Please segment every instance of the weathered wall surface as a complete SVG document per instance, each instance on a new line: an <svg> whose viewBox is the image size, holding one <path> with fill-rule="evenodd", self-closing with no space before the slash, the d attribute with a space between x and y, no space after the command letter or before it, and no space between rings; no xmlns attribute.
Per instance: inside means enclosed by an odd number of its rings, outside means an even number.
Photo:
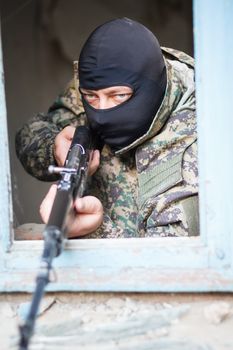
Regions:
<svg viewBox="0 0 233 350"><path fill-rule="evenodd" d="M88 35L96 26L110 19L125 16L140 21L149 27L157 36L161 44L183 50L192 55L192 0L126 0L122 1L108 0L87 0L83 1L71 0L38 0L30 1L22 0L0 1L0 4L4 63L6 83L6 90L10 144L15 223L17 225L27 222L40 222L38 211L39 205L49 185L36 180L26 173L15 156L14 141L15 132L28 118L38 112L46 111L55 98L72 76L72 60L77 59L80 48Z"/></svg>
<svg viewBox="0 0 233 350"><path fill-rule="evenodd" d="M36 325L36 333L32 340L30 349L51 350L63 349L76 350L126 350L130 349L147 350L227 350L233 349L233 295L195 295L125 294L66 294L62 293L57 295L50 294L46 296L42 304L41 313ZM18 326L20 318L24 317L27 304L24 304L30 299L30 295L0 295L0 328L1 350L16 349L15 345L18 337Z"/></svg>

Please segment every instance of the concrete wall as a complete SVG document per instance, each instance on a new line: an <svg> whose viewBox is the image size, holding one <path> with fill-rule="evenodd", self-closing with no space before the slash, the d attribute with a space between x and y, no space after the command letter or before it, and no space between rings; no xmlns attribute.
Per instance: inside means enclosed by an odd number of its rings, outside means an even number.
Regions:
<svg viewBox="0 0 233 350"><path fill-rule="evenodd" d="M81 47L86 38L95 27L103 22L113 18L126 16L141 22L150 28L157 36L162 45L180 49L192 55L192 0L124 0L120 1L110 0L87 0L83 1L73 0L39 0L35 1L15 0L8 1L0 0L4 64L6 84L6 91L10 145L14 212L14 218L15 226L28 222L40 222L38 211L40 203L50 184L40 182L26 173L16 157L14 147L14 138L16 130L22 126L25 121L34 114L38 112L46 111L56 96L63 88L72 75L72 61L77 58Z"/></svg>
<svg viewBox="0 0 233 350"><path fill-rule="evenodd" d="M46 295L41 305L40 315L36 324L36 332L32 340L30 349L53 350L130 350L134 349L141 350L230 350L233 346L233 336L232 332L233 322L233 297L229 295L191 295L141 294L105 294L91 293L87 294L81 293L77 294L58 293ZM24 295L1 295L0 300L0 317L1 327L0 331L1 343L1 350L17 349L12 346L18 342L18 324L25 316L30 296Z"/></svg>

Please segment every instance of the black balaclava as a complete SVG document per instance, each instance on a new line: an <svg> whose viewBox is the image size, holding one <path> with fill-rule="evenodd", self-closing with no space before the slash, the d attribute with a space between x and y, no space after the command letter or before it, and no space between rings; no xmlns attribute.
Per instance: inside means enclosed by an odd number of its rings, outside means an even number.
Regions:
<svg viewBox="0 0 233 350"><path fill-rule="evenodd" d="M166 88L166 70L164 61L158 41L151 31L139 23L126 18L113 20L98 27L90 36L87 40L81 52L79 60L79 74L80 88L92 90L98 90L113 86L130 86L133 90L133 94L131 98L121 104L111 108L105 109L96 109L91 106L83 99L84 108L89 122L92 129L101 139L105 143L115 152L129 145L147 132L161 104Z"/></svg>

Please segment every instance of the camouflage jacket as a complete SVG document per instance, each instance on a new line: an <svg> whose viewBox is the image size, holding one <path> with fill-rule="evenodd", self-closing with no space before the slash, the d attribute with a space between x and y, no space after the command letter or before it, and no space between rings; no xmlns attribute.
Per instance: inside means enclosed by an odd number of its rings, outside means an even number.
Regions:
<svg viewBox="0 0 233 350"><path fill-rule="evenodd" d="M100 167L91 179L89 192L97 197L102 201L105 211L103 224L96 232L88 236L101 238L163 236L180 236L197 235L199 230L198 215L197 143L195 107L194 64L193 59L184 53L172 49L162 48L166 64L168 81L163 101L148 132L129 146L114 155L106 144L102 150ZM50 181L56 179L47 174L48 165L54 163L53 148L54 140L58 132L68 125L81 125L86 123L86 118L76 84L75 78L67 87L64 93L60 95L46 114L38 114L20 129L16 136L16 152L26 171L41 180Z"/></svg>

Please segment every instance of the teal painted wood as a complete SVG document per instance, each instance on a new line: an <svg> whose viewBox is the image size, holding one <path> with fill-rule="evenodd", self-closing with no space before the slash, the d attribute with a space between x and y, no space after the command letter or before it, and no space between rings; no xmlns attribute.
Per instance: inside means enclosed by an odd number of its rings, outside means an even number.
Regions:
<svg viewBox="0 0 233 350"><path fill-rule="evenodd" d="M1 248L6 251L8 250L11 242L12 232L12 213L11 190L10 171L9 162L8 139L6 112L5 94L4 85L3 60L2 56L1 39L0 41L0 104L0 159L1 167L0 176L0 226Z"/></svg>
<svg viewBox="0 0 233 350"><path fill-rule="evenodd" d="M199 149L200 198L201 230L203 238L207 240L209 247L216 252L216 260L212 255L210 265L218 267L221 259L232 260L233 253L232 249L233 237L233 188L232 184L233 174L233 140L232 136L233 124L232 112L233 94L232 84L233 54L233 0L194 0L194 24L195 46L196 72Z"/></svg>
<svg viewBox="0 0 233 350"><path fill-rule="evenodd" d="M165 243L163 239L141 238L129 239L131 240L122 239L100 240L90 240L68 241L64 251L60 257L54 260L54 266L60 268L65 267L69 268L78 267L85 269L98 268L106 268L120 271L126 267L135 268L153 269L155 268L162 269L170 267L181 268L196 268L194 269L208 268L209 264L208 248L200 243L199 238L176 238L178 239L168 238ZM11 270L26 268L33 269L37 267L40 254L43 246L43 242L35 242L33 243L24 241L15 243L12 252L14 259L9 254L5 260L5 266ZM22 258L30 247L30 265L28 260ZM184 261L184 255L190 257ZM172 256L173 262L169 261Z"/></svg>
<svg viewBox="0 0 233 350"><path fill-rule="evenodd" d="M209 262L211 254L215 254L208 246L201 244L200 238L174 239L150 239L133 239L127 240L123 239L103 240L83 240L68 242L62 255L53 261L57 276L57 283L50 284L48 290L55 291L128 291L147 292L158 291L163 292L190 291L233 291L233 277L231 271L222 260L222 268L211 268ZM41 253L43 242L33 242L25 241L15 243L12 248L12 253L7 255L5 259L5 267L8 274L0 276L0 289L4 291L18 290L32 292Z"/></svg>
<svg viewBox="0 0 233 350"><path fill-rule="evenodd" d="M231 155L233 147L231 134L232 130L231 104L233 100L231 84L231 65L233 61L233 48L231 43L233 31L233 2L225 0L218 1L212 0L194 0L194 23L198 110L199 146L201 233L201 237L185 238L142 239L82 240L68 242L62 255L53 262L58 276L57 282L49 285L48 290L55 291L95 291L182 292L233 291L232 252L233 234L232 199L233 160ZM13 242L10 253L4 252L10 240L10 215L8 211L2 219L7 220L2 236L4 248L1 255L0 286L0 291L32 291L42 249L44 242ZM5 184L3 192L8 193L7 202L10 206L9 191L9 185ZM5 202L1 201L1 209L5 210ZM5 174L9 176L9 169L5 168ZM5 133L6 125L4 120L5 129L0 132ZM6 141L6 135L0 134Z"/></svg>

